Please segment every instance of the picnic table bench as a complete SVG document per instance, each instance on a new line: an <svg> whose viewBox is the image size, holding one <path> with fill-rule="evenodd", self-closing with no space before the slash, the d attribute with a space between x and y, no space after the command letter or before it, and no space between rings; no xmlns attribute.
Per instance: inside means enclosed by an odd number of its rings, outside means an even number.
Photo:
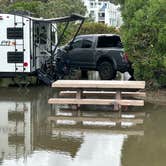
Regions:
<svg viewBox="0 0 166 166"><path fill-rule="evenodd" d="M144 90L145 86L145 81L116 81L94 80L58 80L53 83L51 87L59 89L60 91L59 95L64 97L62 98L50 98L48 101L49 104L66 104L77 105L78 107L81 105L113 105L115 110L117 110L121 109L121 106L143 106L144 104L144 100L140 99L133 99L139 97L143 97L145 96L145 92L140 92L140 90ZM96 96L94 98L90 98L89 95L94 96ZM128 96L126 97L133 97L128 99L124 97ZM108 96L106 97L104 99L104 96ZM102 98L98 98L101 97L102 95Z"/></svg>

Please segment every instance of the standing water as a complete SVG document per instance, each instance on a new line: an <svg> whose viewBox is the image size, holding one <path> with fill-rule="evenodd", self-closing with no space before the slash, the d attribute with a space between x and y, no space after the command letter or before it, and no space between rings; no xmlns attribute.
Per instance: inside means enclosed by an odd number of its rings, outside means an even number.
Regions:
<svg viewBox="0 0 166 166"><path fill-rule="evenodd" d="M126 112L115 112L101 107L97 108L93 107L93 112L88 107L78 112L74 111L67 107L51 106L47 104L48 99L57 93L52 91L52 89L40 87L36 88L25 89L13 88L1 88L0 91L0 166L85 166L105 166L109 165L114 166L166 166L166 110L165 106L146 103L144 107L140 108L132 107L129 112L126 107ZM81 116L83 120L75 121L75 117L79 117ZM109 117L112 122L108 121ZM66 117L70 117L68 121ZM121 118L121 121L116 120Z"/></svg>

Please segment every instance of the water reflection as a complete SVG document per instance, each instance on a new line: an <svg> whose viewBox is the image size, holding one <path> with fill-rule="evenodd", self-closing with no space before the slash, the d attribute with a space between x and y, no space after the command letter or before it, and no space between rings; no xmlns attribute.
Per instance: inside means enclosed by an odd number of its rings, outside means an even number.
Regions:
<svg viewBox="0 0 166 166"><path fill-rule="evenodd" d="M47 103L48 98L53 95L51 89L40 87L39 88L23 89L11 88L5 89L1 88L0 91L0 165L5 166L20 166L24 165L29 166L48 166L46 165L52 166L56 165L61 166L79 166L77 165L85 166L89 165L94 166L105 165L120 166L141 165L145 165L158 166L163 165L166 161L165 157L166 147L165 141L166 135L165 131L166 127L165 119L166 115L165 108L161 106L155 106L147 103L144 108L134 108L130 112L128 111L122 113L116 112L96 110L91 111L87 108L80 111L71 110L70 108L55 106L51 108Z"/></svg>

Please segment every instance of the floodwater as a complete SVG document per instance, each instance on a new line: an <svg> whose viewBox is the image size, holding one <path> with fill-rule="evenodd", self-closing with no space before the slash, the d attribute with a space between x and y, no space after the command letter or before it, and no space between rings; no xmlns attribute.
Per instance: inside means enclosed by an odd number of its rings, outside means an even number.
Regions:
<svg viewBox="0 0 166 166"><path fill-rule="evenodd" d="M4 166L85 166L166 166L166 106L146 103L144 107L138 108L134 107L130 108L125 108L125 112L116 112L104 107L86 107L79 111L72 110L72 109L65 106L51 106L47 104L48 98L51 97L56 96L56 92L50 88L46 87L40 87L36 88L0 88L0 165Z"/></svg>

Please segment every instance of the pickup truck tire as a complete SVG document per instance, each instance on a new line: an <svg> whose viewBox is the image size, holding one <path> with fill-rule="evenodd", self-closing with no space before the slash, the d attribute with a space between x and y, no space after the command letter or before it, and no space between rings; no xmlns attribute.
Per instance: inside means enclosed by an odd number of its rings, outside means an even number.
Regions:
<svg viewBox="0 0 166 166"><path fill-rule="evenodd" d="M84 79L88 79L88 70L81 70L81 78Z"/></svg>
<svg viewBox="0 0 166 166"><path fill-rule="evenodd" d="M116 76L116 72L113 67L112 63L107 61L104 61L100 63L98 67L98 69L101 80L111 80L115 78Z"/></svg>

